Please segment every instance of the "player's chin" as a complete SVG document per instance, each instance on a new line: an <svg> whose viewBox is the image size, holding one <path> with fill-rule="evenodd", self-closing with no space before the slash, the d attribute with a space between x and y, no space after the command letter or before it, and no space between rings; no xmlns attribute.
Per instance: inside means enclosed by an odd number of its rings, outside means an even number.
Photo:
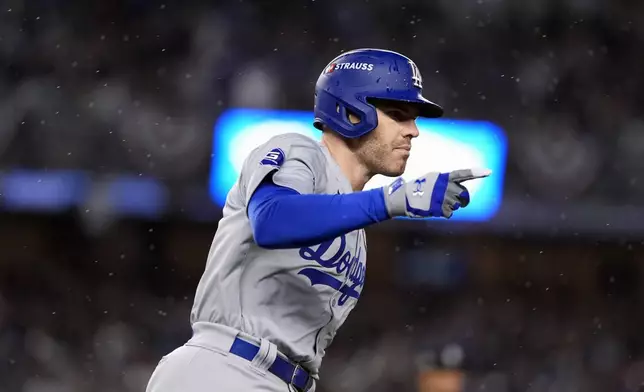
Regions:
<svg viewBox="0 0 644 392"><path fill-rule="evenodd" d="M402 172L401 173L405 170L410 154L411 153L407 150L398 150L399 153L397 157L396 161L398 165L398 169Z"/></svg>
<svg viewBox="0 0 644 392"><path fill-rule="evenodd" d="M391 177L396 177L401 176L404 172L406 168L407 159L395 158L389 161L390 163L386 169L386 173L382 173L386 176Z"/></svg>

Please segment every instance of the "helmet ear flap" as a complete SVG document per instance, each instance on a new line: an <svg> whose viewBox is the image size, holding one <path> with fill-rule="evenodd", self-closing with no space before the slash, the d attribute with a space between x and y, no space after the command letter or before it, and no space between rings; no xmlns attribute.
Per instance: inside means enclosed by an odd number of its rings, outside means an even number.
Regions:
<svg viewBox="0 0 644 392"><path fill-rule="evenodd" d="M322 129L322 124L326 125L330 129L348 138L354 138L359 137L373 130L378 125L376 109L359 97L353 100L353 105L349 103L345 100L335 96L324 90L319 90L316 95L316 103L315 107L316 115L314 126L319 129ZM353 121L351 117L355 117Z"/></svg>
<svg viewBox="0 0 644 392"><path fill-rule="evenodd" d="M345 120L352 126L356 126L365 120L360 115L360 114L355 112L348 108L339 104L336 104L336 112Z"/></svg>

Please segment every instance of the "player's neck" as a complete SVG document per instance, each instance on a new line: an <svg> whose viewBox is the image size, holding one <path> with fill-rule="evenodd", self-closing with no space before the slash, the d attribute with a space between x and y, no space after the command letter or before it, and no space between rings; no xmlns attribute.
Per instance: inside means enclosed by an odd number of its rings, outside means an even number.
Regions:
<svg viewBox="0 0 644 392"><path fill-rule="evenodd" d="M370 180L372 176L364 164L348 147L343 141L338 138L324 135L322 139L322 143L327 149L340 168L342 172L349 181L354 191L359 191L363 190L366 183Z"/></svg>

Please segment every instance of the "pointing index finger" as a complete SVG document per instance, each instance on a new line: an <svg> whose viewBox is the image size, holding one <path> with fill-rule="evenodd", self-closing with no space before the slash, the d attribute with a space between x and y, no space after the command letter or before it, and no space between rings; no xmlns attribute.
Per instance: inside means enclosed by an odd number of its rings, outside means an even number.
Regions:
<svg viewBox="0 0 644 392"><path fill-rule="evenodd" d="M482 168L474 168L472 169L465 169L452 171L449 176L449 180L458 183L474 179L487 177L493 173L490 169Z"/></svg>

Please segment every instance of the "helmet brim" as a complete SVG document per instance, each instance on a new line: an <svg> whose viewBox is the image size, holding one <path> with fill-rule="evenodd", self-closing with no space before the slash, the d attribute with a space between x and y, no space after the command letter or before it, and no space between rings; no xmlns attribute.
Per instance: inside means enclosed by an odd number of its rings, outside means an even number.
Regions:
<svg viewBox="0 0 644 392"><path fill-rule="evenodd" d="M439 105L433 102L432 102L421 96L420 96L409 99L401 98L367 98L367 101L373 104L380 102L395 102L408 104L412 106L418 110L419 117L432 118L437 118L442 117L444 113L444 109Z"/></svg>
<svg viewBox="0 0 644 392"><path fill-rule="evenodd" d="M421 97L423 99L416 102L415 105L419 112L419 117L434 118L442 117L444 113L444 109L439 105L426 99Z"/></svg>

